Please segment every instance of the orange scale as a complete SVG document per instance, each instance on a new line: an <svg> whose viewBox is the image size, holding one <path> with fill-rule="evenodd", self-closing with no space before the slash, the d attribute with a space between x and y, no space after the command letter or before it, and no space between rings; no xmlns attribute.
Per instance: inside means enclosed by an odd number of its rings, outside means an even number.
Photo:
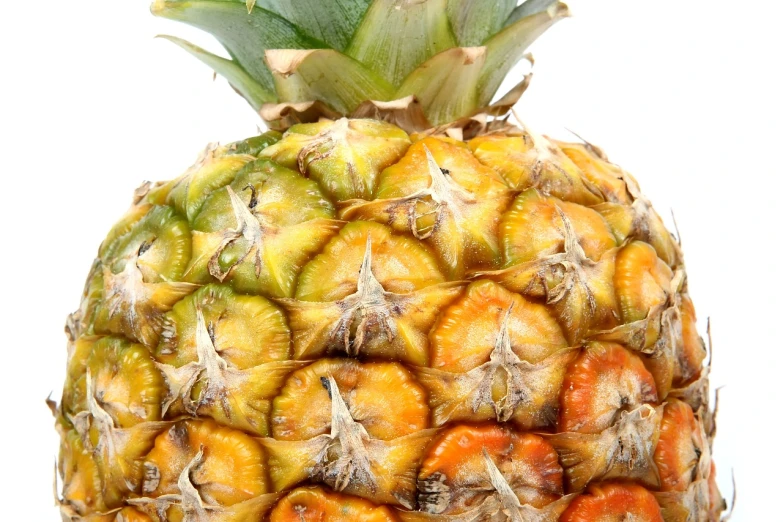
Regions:
<svg viewBox="0 0 783 522"><path fill-rule="evenodd" d="M599 433L613 424L621 411L632 409L646 403L655 404L658 400L655 380L639 357L618 344L593 342L589 344L575 361L569 367L562 388L559 430L583 433Z"/></svg>
<svg viewBox="0 0 783 522"><path fill-rule="evenodd" d="M576 498L560 518L560 522L624 522L630 520L637 522L664 522L660 508L653 494L642 487L634 484L621 484L609 483L590 486L586 493Z"/></svg>
<svg viewBox="0 0 783 522"><path fill-rule="evenodd" d="M397 518L387 506L378 506L364 499L327 490L321 487L303 487L294 490L284 497L271 512L269 518L269 522L351 522L355 521L368 522L397 522Z"/></svg>

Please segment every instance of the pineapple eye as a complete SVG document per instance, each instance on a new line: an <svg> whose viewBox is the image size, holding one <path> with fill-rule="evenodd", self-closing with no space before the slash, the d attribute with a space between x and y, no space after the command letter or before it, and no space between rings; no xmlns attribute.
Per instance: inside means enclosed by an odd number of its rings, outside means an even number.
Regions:
<svg viewBox="0 0 783 522"><path fill-rule="evenodd" d="M696 313L693 303L687 294L683 294L679 308L682 325L682 343L677 347L681 350L675 354L679 364L675 364L675 374L673 378L676 385L683 385L692 381L700 372L707 354L704 342L698 332L696 321Z"/></svg>
<svg viewBox="0 0 783 522"><path fill-rule="evenodd" d="M308 479L327 484L335 490L390 504L413 508L415 504L415 471L434 430L428 430L429 414L424 393L409 371L398 363L371 362L365 363L344 359L323 359L292 374L275 400L272 414L273 438L261 440L270 455L270 476L277 490L288 489Z"/></svg>
<svg viewBox="0 0 783 522"><path fill-rule="evenodd" d="M561 431L585 433L598 433L614 424L620 411L629 411L643 404L656 404L658 400L655 381L640 358L618 344L606 343L589 343L578 358L569 367L562 389L560 417L558 426Z"/></svg>
<svg viewBox="0 0 783 522"><path fill-rule="evenodd" d="M456 515L482 504L499 500L503 505L516 504L542 508L559 499L563 492L562 472L555 449L541 437L531 434L518 434L508 429L497 426L456 426L441 433L428 450L419 473L419 503L423 511L446 515ZM513 499L503 498L509 494L514 495Z"/></svg>
<svg viewBox="0 0 783 522"><path fill-rule="evenodd" d="M334 239L303 270L297 285L296 299L280 300L288 312L294 338L294 359L307 360L333 352L345 352L352 356L362 355L402 361L421 366L426 365L429 357L427 349L427 334L442 307L461 292L462 282L446 283L433 258L428 251L412 239L393 235L387 227L372 222L355 222L346 225Z"/></svg>
<svg viewBox="0 0 783 522"><path fill-rule="evenodd" d="M582 172L587 179L600 190L607 202L618 203L626 205L630 205L633 201L632 197L627 188L625 179L630 176L620 168L609 162L603 152L595 146L588 143L575 143L555 142L558 146Z"/></svg>
<svg viewBox="0 0 783 522"><path fill-rule="evenodd" d="M103 338L90 337L77 340L69 362L67 394L63 396L63 409L70 415L74 416L89 410L89 399L87 394L91 392L93 400L99 401L99 406L110 416L114 425L120 428L128 428L141 422L161 420L161 401L166 394L166 388L163 377L144 346L132 343L120 338L107 337ZM87 374L88 370L90 374L91 391L87 389Z"/></svg>
<svg viewBox="0 0 783 522"><path fill-rule="evenodd" d="M428 389L434 422L439 426L454 420L511 422L524 429L551 427L556 421L559 393L568 363L576 354L576 350L569 349L559 325L543 305L532 303L491 281L477 281L470 285L463 296L445 310L430 334L431 352L431 367L417 370L418 377Z"/></svg>
<svg viewBox="0 0 783 522"><path fill-rule="evenodd" d="M59 472L64 484L62 495L77 512L104 511L108 509L106 502L101 493L101 471L91 453L85 446L84 439L75 429L62 432L62 437L58 467Z"/></svg>
<svg viewBox="0 0 783 522"><path fill-rule="evenodd" d="M605 253L616 246L616 241L604 219L595 211L583 206L543 195L535 189L530 189L519 195L503 218L500 226L505 262L508 266L529 261L564 252L567 239L562 215L569 220L579 245L589 260L599 261Z"/></svg>
<svg viewBox="0 0 783 522"><path fill-rule="evenodd" d="M193 257L184 276L189 281L203 284L217 280L229 284L239 292L279 297L292 297L298 273L310 258L317 253L339 228L340 223L333 220L334 208L316 183L269 160L263 159L249 162L238 172L230 183L211 192L205 199L193 219Z"/></svg>
<svg viewBox="0 0 783 522"><path fill-rule="evenodd" d="M377 506L366 500L348 495L333 492L321 487L298 488L287 494L270 513L269 518L270 522L351 522L355 521L370 522L396 522L397 519L389 508L384 506Z"/></svg>
<svg viewBox="0 0 783 522"><path fill-rule="evenodd" d="M366 219L390 225L394 230L423 241L435 251L443 271L454 279L462 278L467 270L497 266L500 260L497 238L497 225L501 215L511 199L511 192L501 177L491 169L480 164L463 143L447 138L426 137L416 140L399 162L387 168L381 173L377 193L372 201L356 200L343 203L340 214L343 219Z"/></svg>
<svg viewBox="0 0 783 522"><path fill-rule="evenodd" d="M646 243L637 241L630 244L621 249L617 256L614 281L623 321L628 323L645 319L654 308L664 306L671 291L673 272L657 255L654 249Z"/></svg>
<svg viewBox="0 0 783 522"><path fill-rule="evenodd" d="M155 439L154 446L143 461L145 477L142 487L144 498L136 502L140 507L168 509L170 517L192 508L198 503L216 508L228 507L267 493L266 462L264 451L257 441L241 431L219 426L211 420L199 421L183 421L176 423ZM169 495L176 498L178 502L162 503L155 499Z"/></svg>
<svg viewBox="0 0 783 522"><path fill-rule="evenodd" d="M690 406L680 400L672 399L665 405L660 428L661 432L655 452L655 461L661 477L661 491L686 491L692 482L708 478L710 472L709 468L710 462L707 438L701 425L695 416Z"/></svg>
<svg viewBox="0 0 783 522"><path fill-rule="evenodd" d="M111 269L114 274L120 273L128 262L134 259L146 282L151 283L180 280L190 259L191 252L190 231L187 221L177 215L171 207L155 206L145 215L131 226L125 233L113 240L114 232L110 233L101 251L101 258Z"/></svg>
<svg viewBox="0 0 783 522"><path fill-rule="evenodd" d="M288 130L280 141L264 150L262 156L267 157L288 168L297 169L319 183L334 200L342 201L357 198L370 199L375 191L379 173L386 167L396 162L409 147L410 141L406 133L391 124L370 120L349 120L344 118L336 121L323 121L318 123L295 125Z"/></svg>
<svg viewBox="0 0 783 522"><path fill-rule="evenodd" d="M520 191L535 188L546 194L567 201L585 205L592 205L602 202L603 198L599 189L589 181L571 159L545 137L534 133L526 129L522 136L509 137L502 135L492 135L475 138L467 144L481 163L495 170L502 175L510 187Z"/></svg>
<svg viewBox="0 0 783 522"><path fill-rule="evenodd" d="M303 301L337 301L348 296L356 291L362 263L368 249L368 237L370 242L373 275L386 291L403 294L444 282L445 278L439 270L436 262L428 251L409 238L393 235L388 227L369 222L354 222L345 225L336 237L301 271L296 292L296 298Z"/></svg>
<svg viewBox="0 0 783 522"><path fill-rule="evenodd" d="M181 178L175 184L168 194L166 201L187 218L191 226L199 214L203 205L210 195L232 182L236 177L239 171L255 158L251 156L240 154L225 155L225 149L208 149L204 153L203 157Z"/></svg>
<svg viewBox="0 0 783 522"><path fill-rule="evenodd" d="M226 285L211 284L203 287L179 302L166 314L163 324L163 332L155 353L159 361L179 367L198 360L197 345L197 308L201 310L214 344L221 356L235 368L242 370L273 361L287 360L290 355L290 334L283 311L266 298L239 294Z"/></svg>
<svg viewBox="0 0 783 522"><path fill-rule="evenodd" d="M373 439L389 440L411 434L428 427L429 413L424 392L411 373L398 363L373 362L361 363L352 360L338 359L324 359L292 373L274 400L271 415L273 436L279 440L307 440L317 436L329 433L332 428L332 407L328 377L333 376L354 419L364 427ZM388 401L393 395L396 400Z"/></svg>
<svg viewBox="0 0 783 522"><path fill-rule="evenodd" d="M579 496L573 501L560 520L564 522L587 522L599 520L623 520L630 519L641 522L663 522L660 508L653 494L638 485L608 483L589 487L586 494Z"/></svg>
<svg viewBox="0 0 783 522"><path fill-rule="evenodd" d="M269 431L268 416L272 399L289 373L303 364L288 360L290 348L290 333L282 310L263 297L240 295L225 285L207 285L178 303L164 318L161 342L157 345L158 366L164 373L171 390L164 404L170 418L185 414L210 416L221 423L259 435L267 435Z"/></svg>
<svg viewBox="0 0 783 522"><path fill-rule="evenodd" d="M144 513L134 508L130 507L125 507L118 512L113 522L153 522L153 519Z"/></svg>
<svg viewBox="0 0 783 522"><path fill-rule="evenodd" d="M482 280L471 284L457 301L446 309L431 333L432 367L454 372L467 372L489 360L506 315L508 312L508 329L514 351L521 358L531 363L538 363L568 345L560 327L544 306L535 304L491 281Z"/></svg>

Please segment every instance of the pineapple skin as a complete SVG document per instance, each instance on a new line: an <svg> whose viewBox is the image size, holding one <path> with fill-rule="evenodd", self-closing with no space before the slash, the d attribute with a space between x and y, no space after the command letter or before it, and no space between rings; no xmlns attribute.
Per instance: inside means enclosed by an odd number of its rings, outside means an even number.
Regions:
<svg viewBox="0 0 783 522"><path fill-rule="evenodd" d="M718 521L725 504L717 490L710 450L715 431L714 414L709 408L706 348L697 331L680 249L630 175L612 163L593 145L557 142L528 130L509 128L463 141L456 135L409 134L388 122L346 118L292 126L285 134L271 132L228 146L209 146L193 167L175 181L141 186L128 213L110 231L90 272L80 306L68 319L69 355L66 382L55 420L62 439L59 468L63 521L260 521L615 520L630 512L643 521Z"/></svg>

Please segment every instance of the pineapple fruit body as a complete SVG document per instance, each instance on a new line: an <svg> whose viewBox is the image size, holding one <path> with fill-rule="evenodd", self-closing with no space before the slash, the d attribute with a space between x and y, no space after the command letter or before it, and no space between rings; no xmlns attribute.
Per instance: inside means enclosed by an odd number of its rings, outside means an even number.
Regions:
<svg viewBox="0 0 783 522"><path fill-rule="evenodd" d="M59 501L64 520L99 522L446 522L717 521L724 506L716 487L710 449L716 426L709 406L706 349L698 334L680 249L632 177L587 143L560 143L503 119L530 78L489 106L505 75L523 57L526 46L569 11L555 0L498 0L156 0L152 12L208 30L225 46L230 60L169 37L225 77L270 125L270 132L227 146L209 146L191 169L174 181L141 186L128 213L109 231L89 274L80 308L68 319L69 357L62 402L54 409L61 440Z"/></svg>
<svg viewBox="0 0 783 522"><path fill-rule="evenodd" d="M80 309L68 320L71 356L57 423L62 436L63 512L73 520L206 521L618 520L628 513L643 521L716 520L723 504L716 492L710 454L714 424L707 400L706 350L697 330L680 250L629 174L608 162L594 146L557 142L521 129L479 136L465 142L441 134L409 134L392 124L366 119L340 119L296 126L223 147L211 146L188 172L174 181L141 187L129 212L108 234L89 276Z"/></svg>

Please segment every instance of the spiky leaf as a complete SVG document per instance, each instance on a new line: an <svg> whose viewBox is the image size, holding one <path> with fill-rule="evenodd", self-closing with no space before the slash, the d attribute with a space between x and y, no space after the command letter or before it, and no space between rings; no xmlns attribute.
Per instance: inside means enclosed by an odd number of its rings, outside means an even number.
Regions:
<svg viewBox="0 0 783 522"><path fill-rule="evenodd" d="M478 100L476 96L476 90L486 57L486 47L463 48L457 47L438 54L411 73L397 92L398 98L415 94L419 99L432 124L437 125L452 121L462 116L472 114L478 107Z"/></svg>
<svg viewBox="0 0 783 522"><path fill-rule="evenodd" d="M334 50L309 50L305 51L283 50L273 50L267 52L267 62L274 77L276 90L283 99L292 102L319 100L340 113L350 113L363 101L370 99L384 100L389 99L393 92L392 87L357 61Z"/></svg>
<svg viewBox="0 0 783 522"><path fill-rule="evenodd" d="M457 45L449 26L446 0L428 0L422 1L400 0L375 0L372 4L355 34L345 53L366 64L392 84L398 85L418 65L424 62L439 52Z"/></svg>
<svg viewBox="0 0 783 522"><path fill-rule="evenodd" d="M220 57L177 37L161 35L161 38L168 40L185 50L211 68L226 79L237 92L246 99L255 110L259 110L264 103L270 103L276 101L276 95L271 91L265 89L257 82L240 66L234 61Z"/></svg>
<svg viewBox="0 0 783 522"><path fill-rule="evenodd" d="M367 9L372 0L336 0L332 1L314 0L260 0L256 5L276 13L294 24L309 36L324 42L331 47L338 50L344 50L350 41L354 31Z"/></svg>
<svg viewBox="0 0 783 522"><path fill-rule="evenodd" d="M490 1L460 0L448 0L448 14L451 25L460 46L479 46L491 35L497 33L516 6L516 0L494 0Z"/></svg>
<svg viewBox="0 0 783 522"><path fill-rule="evenodd" d="M487 57L479 86L479 103L483 105L489 103L502 82L513 66L522 58L527 47L556 22L570 15L567 6L562 3L555 3L544 10L522 18L507 27L486 42L487 52Z"/></svg>
<svg viewBox="0 0 783 522"><path fill-rule="evenodd" d="M151 7L154 14L193 25L214 35L223 45L230 54L264 89L272 91L274 87L273 79L264 62L264 54L267 49L313 49L327 47L323 43L304 35L297 27L277 14L257 6L249 13L245 0L159 0Z"/></svg>
<svg viewBox="0 0 783 522"><path fill-rule="evenodd" d="M527 0L520 5L513 9L513 10L503 26L509 26L521 19L538 13L547 9L559 0Z"/></svg>

